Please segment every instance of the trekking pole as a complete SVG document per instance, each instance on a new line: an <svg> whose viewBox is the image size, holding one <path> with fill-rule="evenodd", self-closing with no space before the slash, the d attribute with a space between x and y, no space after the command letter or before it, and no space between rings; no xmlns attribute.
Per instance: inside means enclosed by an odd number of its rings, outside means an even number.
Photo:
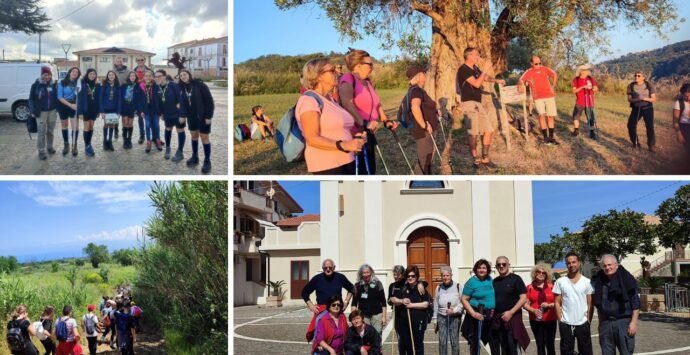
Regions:
<svg viewBox="0 0 690 355"><path fill-rule="evenodd" d="M439 125L440 125L444 140L444 144L447 145L447 140L444 128L443 122L443 118L441 117L439 117Z"/></svg>
<svg viewBox="0 0 690 355"><path fill-rule="evenodd" d="M436 152L439 156L440 164L442 161L442 156L440 152L433 134L429 134L431 138ZM451 175L453 175L453 171L452 166L450 163L450 159L448 165L449 166L451 173ZM433 160L433 155L432 158Z"/></svg>
<svg viewBox="0 0 690 355"><path fill-rule="evenodd" d="M392 323L393 327L392 332L392 355L395 355L396 353L395 347L396 335L396 327L395 318L396 310L396 306L397 305L393 304L393 310Z"/></svg>
<svg viewBox="0 0 690 355"><path fill-rule="evenodd" d="M410 312L409 308L407 308L407 312L408 324L410 332L411 341L412 345L412 349L413 355L416 355L416 351L414 341L414 337L411 323Z"/></svg>
<svg viewBox="0 0 690 355"><path fill-rule="evenodd" d="M396 132L395 131L391 129L390 131L392 134L394 138L394 139L399 147L411 173L413 175L415 174L413 169L412 168L408 159L400 142Z"/></svg>
<svg viewBox="0 0 690 355"><path fill-rule="evenodd" d="M439 118L439 122L443 136L444 140L444 151L447 146L448 148L448 144L445 132L442 118ZM449 149L448 162L451 171L451 175L453 175L452 162L451 156L452 150L452 145Z"/></svg>
<svg viewBox="0 0 690 355"><path fill-rule="evenodd" d="M447 323L446 327L447 341L450 342L450 328L451 330L450 321L450 316L448 313L448 311L451 307L451 302L447 302L447 314L446 312L447 319ZM445 342L444 343L445 345Z"/></svg>
<svg viewBox="0 0 690 355"><path fill-rule="evenodd" d="M478 326L477 335L478 333L477 340L477 354L475 355L480 355L481 353L481 335L483 324L483 320L479 320L478 322ZM478 309L479 313L483 316L484 306L483 304L478 304Z"/></svg>
<svg viewBox="0 0 690 355"><path fill-rule="evenodd" d="M381 159L383 165L387 175L390 175L389 171L385 162L384 158L380 149L380 148L378 144L375 146Z"/></svg>
<svg viewBox="0 0 690 355"><path fill-rule="evenodd" d="M368 158L366 143L362 150L363 158L365 165L367 175L371 175L371 173Z"/></svg>

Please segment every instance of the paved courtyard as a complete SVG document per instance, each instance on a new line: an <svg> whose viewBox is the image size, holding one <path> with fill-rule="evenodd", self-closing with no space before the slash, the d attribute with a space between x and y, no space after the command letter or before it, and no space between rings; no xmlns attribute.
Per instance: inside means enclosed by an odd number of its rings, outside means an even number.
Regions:
<svg viewBox="0 0 690 355"><path fill-rule="evenodd" d="M95 124L92 144L96 153L95 157L88 157L84 154L83 131L83 121L80 125L78 148L79 152L75 158L70 154L62 156L61 152L63 145L59 120L54 131L56 154L48 156L47 160L39 161L36 145L36 135L30 140L24 123L17 122L9 116L0 116L0 175L194 175L201 174L201 163L195 167L187 167L184 161L191 156L191 137L188 130L184 151L185 159L177 164L163 158L164 151L160 152L154 147L150 153L145 153L145 144L139 145L137 142L139 137L138 124L135 119L133 138L133 148L127 151L122 148L123 139L113 140L115 152L102 151L102 133L103 121L99 119ZM211 133L212 155L212 175L228 175L228 99L227 88L210 86L215 103L215 111ZM171 144L174 153L177 146L177 137L174 131ZM164 125L161 120L161 141L164 141ZM200 141L199 148L200 159L203 159L203 149Z"/></svg>
<svg viewBox="0 0 690 355"><path fill-rule="evenodd" d="M234 348L232 353L239 354L308 354L310 350L310 345L306 343L305 335L311 316L305 308L300 306L284 307L277 309L267 309L254 306L234 307ZM637 333L635 354L690 354L690 318L673 318L657 314L642 314ZM438 338L431 327L425 334L425 354L438 354ZM592 327L594 354L601 354L598 342L597 322L596 315ZM526 312L522 312L532 341L525 354L536 355L536 349ZM384 354L392 354L390 327L383 333L386 338L384 344ZM470 351L467 342L461 337L461 354L466 354ZM556 349L560 338L557 333ZM488 347L483 353L488 353Z"/></svg>

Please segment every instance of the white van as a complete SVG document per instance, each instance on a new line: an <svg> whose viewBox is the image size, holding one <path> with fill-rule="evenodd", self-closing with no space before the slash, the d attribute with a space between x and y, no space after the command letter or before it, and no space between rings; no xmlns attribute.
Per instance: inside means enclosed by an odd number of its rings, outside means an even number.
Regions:
<svg viewBox="0 0 690 355"><path fill-rule="evenodd" d="M28 103L31 85L40 77L41 67L50 67L53 74L53 80L56 80L57 68L53 65L45 63L31 63L27 62L11 63L4 63L0 62L0 115L13 115L14 119L18 121L23 122L27 120L31 114Z"/></svg>

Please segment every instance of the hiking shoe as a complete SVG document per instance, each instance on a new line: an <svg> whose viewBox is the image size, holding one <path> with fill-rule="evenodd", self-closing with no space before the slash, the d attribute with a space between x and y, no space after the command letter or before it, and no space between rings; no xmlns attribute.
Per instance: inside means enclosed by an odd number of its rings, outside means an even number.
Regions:
<svg viewBox="0 0 690 355"><path fill-rule="evenodd" d="M164 159L168 160L169 158L170 160L171 150L170 146L166 146L165 150Z"/></svg>
<svg viewBox="0 0 690 355"><path fill-rule="evenodd" d="M48 148L47 151L50 155L51 153L51 155L56 153L56 150L52 148Z"/></svg>
<svg viewBox="0 0 690 355"><path fill-rule="evenodd" d="M95 155L95 153L93 147L91 145L87 145L85 148L85 154L90 157L94 157Z"/></svg>
<svg viewBox="0 0 690 355"><path fill-rule="evenodd" d="M38 155L39 159L42 160L46 160L47 158L47 156L45 152L39 152Z"/></svg>
<svg viewBox="0 0 690 355"><path fill-rule="evenodd" d="M551 138L550 141L551 145L557 146L561 144L554 139L556 138Z"/></svg>
<svg viewBox="0 0 690 355"><path fill-rule="evenodd" d="M152 144L151 141L147 141L146 146L145 152L148 153L151 151Z"/></svg>
<svg viewBox="0 0 690 355"><path fill-rule="evenodd" d="M201 170L202 173L204 174L208 174L211 170L211 164L210 160L204 160Z"/></svg>
<svg viewBox="0 0 690 355"><path fill-rule="evenodd" d="M182 151L178 149L175 154L172 158L171 160L174 162L178 162L184 159L184 156Z"/></svg>
<svg viewBox="0 0 690 355"><path fill-rule="evenodd" d="M579 135L579 131L580 130L576 129L571 133L571 136L575 137Z"/></svg>
<svg viewBox="0 0 690 355"><path fill-rule="evenodd" d="M189 166L196 166L199 162L198 156L194 155L191 158L186 161L186 165Z"/></svg>
<svg viewBox="0 0 690 355"><path fill-rule="evenodd" d="M163 149L161 141L158 138L155 142L156 147L158 151L162 151Z"/></svg>
<svg viewBox="0 0 690 355"><path fill-rule="evenodd" d="M69 144L65 144L63 148L62 153L63 156L68 154L70 150L70 148Z"/></svg>
<svg viewBox="0 0 690 355"><path fill-rule="evenodd" d="M142 135L140 138L139 136L138 144L140 144L140 145L144 143L144 138Z"/></svg>
<svg viewBox="0 0 690 355"><path fill-rule="evenodd" d="M72 156L77 156L78 154L77 145L76 143L72 145Z"/></svg>

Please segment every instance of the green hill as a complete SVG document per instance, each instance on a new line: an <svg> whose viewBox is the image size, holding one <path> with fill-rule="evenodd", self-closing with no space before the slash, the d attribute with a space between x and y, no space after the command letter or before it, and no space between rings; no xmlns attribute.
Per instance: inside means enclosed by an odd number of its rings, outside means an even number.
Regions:
<svg viewBox="0 0 690 355"><path fill-rule="evenodd" d="M660 48L652 50L627 54L619 58L600 63L606 66L609 73L616 75L623 76L630 74L637 70L641 70L651 74L654 79L674 78L681 77L690 75L690 40L676 43Z"/></svg>

